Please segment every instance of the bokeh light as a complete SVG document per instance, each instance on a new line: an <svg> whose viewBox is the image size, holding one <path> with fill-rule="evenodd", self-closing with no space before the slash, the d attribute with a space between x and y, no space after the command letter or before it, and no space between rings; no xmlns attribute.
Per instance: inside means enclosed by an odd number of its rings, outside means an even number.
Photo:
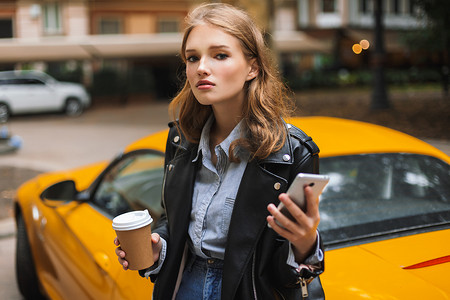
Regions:
<svg viewBox="0 0 450 300"><path fill-rule="evenodd" d="M353 52L356 54L360 54L362 52L362 48L360 44L354 44L352 47Z"/></svg>
<svg viewBox="0 0 450 300"><path fill-rule="evenodd" d="M370 46L370 44L368 40L364 39L359 42L361 43L359 43L363 50L367 50Z"/></svg>

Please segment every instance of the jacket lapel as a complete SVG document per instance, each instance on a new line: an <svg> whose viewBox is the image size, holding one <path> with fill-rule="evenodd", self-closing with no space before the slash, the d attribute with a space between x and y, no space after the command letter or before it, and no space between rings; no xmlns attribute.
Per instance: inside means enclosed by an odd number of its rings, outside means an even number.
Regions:
<svg viewBox="0 0 450 300"><path fill-rule="evenodd" d="M188 234L188 229L192 204L192 196L195 178L196 164L192 160L196 150L186 151L187 149L181 149L180 155L168 163L164 189L164 197L171 200L165 202L168 222L169 226L169 241L170 245L167 249L168 253L162 269L170 270L170 272L160 272L159 277L161 281L167 283L163 290L160 288L157 293L164 299L170 299L177 280L178 270L180 266Z"/></svg>
<svg viewBox="0 0 450 300"><path fill-rule="evenodd" d="M229 228L228 237L224 261L223 278L228 278L222 282L222 295L224 299L232 299L244 274L245 270L252 266L252 258L258 241L262 233L267 227L266 215L268 216L267 206L271 203L278 205L279 201L277 196L282 192L286 192L288 183L287 177L282 177L271 173L266 170L256 160L248 163L242 179L236 199Z"/></svg>

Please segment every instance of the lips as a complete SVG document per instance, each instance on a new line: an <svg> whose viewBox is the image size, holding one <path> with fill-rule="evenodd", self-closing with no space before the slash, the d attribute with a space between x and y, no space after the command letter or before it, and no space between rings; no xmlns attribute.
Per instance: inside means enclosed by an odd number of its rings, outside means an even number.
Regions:
<svg viewBox="0 0 450 300"><path fill-rule="evenodd" d="M197 82L196 87L202 89L206 88L210 88L214 86L215 84L207 80L201 80Z"/></svg>

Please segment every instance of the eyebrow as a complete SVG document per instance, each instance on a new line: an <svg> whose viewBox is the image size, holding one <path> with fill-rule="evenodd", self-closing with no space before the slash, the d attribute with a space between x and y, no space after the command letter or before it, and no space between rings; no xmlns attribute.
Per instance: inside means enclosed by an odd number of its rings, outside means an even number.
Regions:
<svg viewBox="0 0 450 300"><path fill-rule="evenodd" d="M214 45L212 46L207 49L211 50L224 49L222 48L230 49L230 47L226 45ZM197 50L193 49L186 49L185 52L187 53L191 52L195 52Z"/></svg>

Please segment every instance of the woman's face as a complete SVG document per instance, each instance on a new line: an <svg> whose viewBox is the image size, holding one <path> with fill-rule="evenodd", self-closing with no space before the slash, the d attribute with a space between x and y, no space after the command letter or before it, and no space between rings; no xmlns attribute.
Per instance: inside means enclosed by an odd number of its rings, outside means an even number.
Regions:
<svg viewBox="0 0 450 300"><path fill-rule="evenodd" d="M188 80L194 95L199 103L206 105L211 105L216 109L237 109L241 110L245 94L244 89L245 82L256 77L257 73L252 66L252 62L245 57L238 39L215 26L203 24L195 27L190 33L186 42L185 52L186 60L186 72Z"/></svg>

